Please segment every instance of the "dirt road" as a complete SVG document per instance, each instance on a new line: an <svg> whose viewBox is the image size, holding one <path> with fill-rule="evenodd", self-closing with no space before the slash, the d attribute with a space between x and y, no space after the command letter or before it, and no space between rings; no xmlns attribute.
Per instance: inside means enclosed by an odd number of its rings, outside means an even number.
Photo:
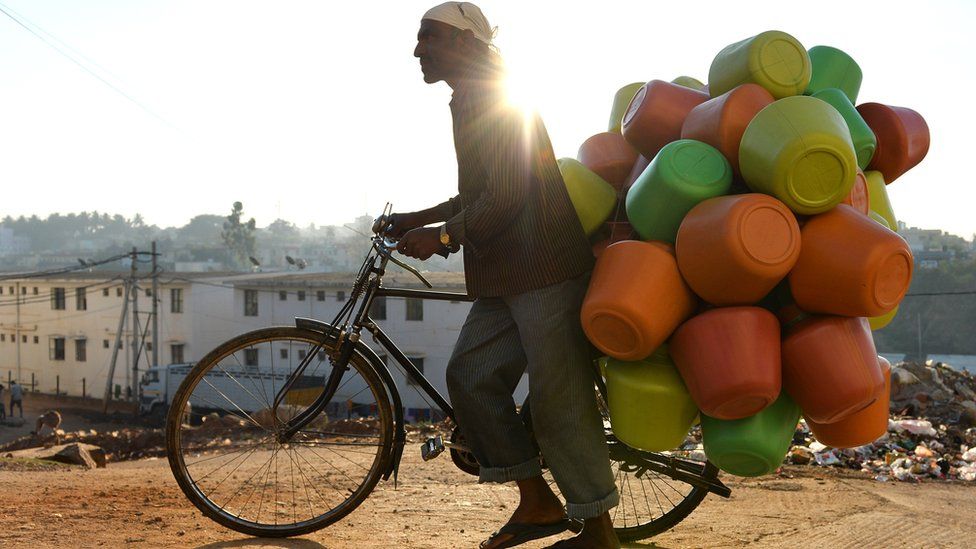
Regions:
<svg viewBox="0 0 976 549"><path fill-rule="evenodd" d="M0 547L189 547L210 549L236 547L293 547L301 549L363 547L472 547L508 518L517 500L513 488L475 484L474 479L456 470L446 456L425 464L413 447L406 454L397 491L389 483L381 484L372 497L349 517L327 529L296 540L256 540L219 527L201 515L185 501L172 478L165 460L155 459L113 464L103 470L58 469L41 471L0 470ZM634 547L727 547L747 545L758 547L834 546L881 547L972 547L976 541L976 487L961 484L929 483L915 485L822 475L822 470L790 468L794 478L767 478L742 481L726 479L734 490L730 500L709 496L695 514L671 531ZM545 547L544 542L525 547Z"/></svg>

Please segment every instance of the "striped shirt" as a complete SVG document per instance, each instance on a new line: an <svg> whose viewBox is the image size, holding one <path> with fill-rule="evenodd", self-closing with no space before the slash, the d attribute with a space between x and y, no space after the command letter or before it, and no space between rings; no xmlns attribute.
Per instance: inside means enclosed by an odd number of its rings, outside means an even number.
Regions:
<svg viewBox="0 0 976 549"><path fill-rule="evenodd" d="M446 231L453 241L461 243L464 249L464 267L468 294L477 297L493 297L516 294L565 281L592 269L594 261L591 249L560 174L546 129L538 115L527 116L506 102L499 69L475 64L456 87L451 103L458 168L458 195L438 206L442 219L448 219Z"/></svg>

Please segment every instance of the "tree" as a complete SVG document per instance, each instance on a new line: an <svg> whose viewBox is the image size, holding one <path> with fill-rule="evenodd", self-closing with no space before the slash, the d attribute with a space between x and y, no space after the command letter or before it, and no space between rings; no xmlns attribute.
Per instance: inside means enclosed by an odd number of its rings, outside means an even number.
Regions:
<svg viewBox="0 0 976 549"><path fill-rule="evenodd" d="M243 207L242 203L238 201L233 203L232 211L223 224L222 239L231 252L238 266L244 266L248 264L248 257L255 255L255 232L256 224L254 218L249 219L245 224L241 222Z"/></svg>

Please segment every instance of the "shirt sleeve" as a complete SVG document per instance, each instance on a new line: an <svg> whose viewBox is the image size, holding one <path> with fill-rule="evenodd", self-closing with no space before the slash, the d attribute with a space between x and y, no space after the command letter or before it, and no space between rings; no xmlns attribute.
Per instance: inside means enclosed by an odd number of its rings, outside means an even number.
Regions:
<svg viewBox="0 0 976 549"><path fill-rule="evenodd" d="M450 199L434 207L437 213L437 221L446 221L458 214L463 207L461 200L460 195L456 195Z"/></svg>
<svg viewBox="0 0 976 549"><path fill-rule="evenodd" d="M476 199L459 210L447 223L447 231L451 238L470 248L482 247L488 244L494 236L511 223L521 210L531 183L531 153L529 149L530 139L524 117L516 110L495 105L498 112L490 111L468 129L481 135L481 140L484 145L479 155L482 159L486 178L484 189Z"/></svg>

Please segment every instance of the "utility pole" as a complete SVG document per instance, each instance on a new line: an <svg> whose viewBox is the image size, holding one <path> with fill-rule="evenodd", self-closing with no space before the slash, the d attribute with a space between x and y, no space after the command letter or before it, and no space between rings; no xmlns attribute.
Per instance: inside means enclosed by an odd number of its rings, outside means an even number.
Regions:
<svg viewBox="0 0 976 549"><path fill-rule="evenodd" d="M124 284L124 297L115 338L105 391L103 398L103 413L107 413L108 404L111 398L111 394L114 378L115 369L118 357L118 353L123 339L123 334L128 305L130 286L127 280Z"/></svg>
<svg viewBox="0 0 976 549"><path fill-rule="evenodd" d="M158 359L159 355L159 342L158 305L160 301L158 275L157 248L157 243L153 240L151 249L152 251L152 310L151 316L152 326L152 361L151 366L156 367L159 363Z"/></svg>
<svg viewBox="0 0 976 549"><path fill-rule="evenodd" d="M134 246L131 253L131 266L130 270L132 303L132 323L131 327L132 331L132 358L131 397L138 400L138 388L139 380L138 376L139 348L139 342L140 332L138 316L138 294L139 289L136 278L138 252Z"/></svg>
<svg viewBox="0 0 976 549"><path fill-rule="evenodd" d="M21 373L21 316L20 312L21 298L20 282L16 282L15 296L16 300L16 325L15 329L16 345L16 358L17 380L19 384L22 380Z"/></svg>

